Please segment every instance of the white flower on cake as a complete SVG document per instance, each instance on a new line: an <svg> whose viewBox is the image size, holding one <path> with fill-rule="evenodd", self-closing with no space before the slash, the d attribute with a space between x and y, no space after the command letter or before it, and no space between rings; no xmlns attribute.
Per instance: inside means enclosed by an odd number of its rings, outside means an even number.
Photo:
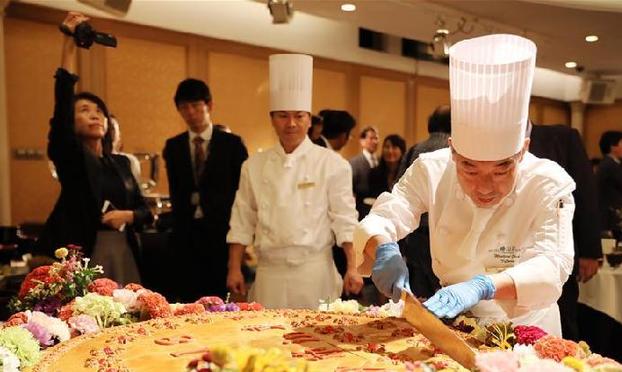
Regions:
<svg viewBox="0 0 622 372"><path fill-rule="evenodd" d="M18 372L20 369L20 361L18 357L11 351L4 347L0 347L0 367L3 372Z"/></svg>
<svg viewBox="0 0 622 372"><path fill-rule="evenodd" d="M350 314L355 314L360 312L360 307L359 303L355 300L342 301L341 299L337 299L337 300L331 303L321 303L319 307L319 311L326 311L339 313Z"/></svg>
<svg viewBox="0 0 622 372"><path fill-rule="evenodd" d="M147 290L142 289L135 292L131 290L125 289L117 289L113 291L113 297L114 301L119 303L123 305L127 312L135 312L140 311L140 304L138 304L138 296Z"/></svg>

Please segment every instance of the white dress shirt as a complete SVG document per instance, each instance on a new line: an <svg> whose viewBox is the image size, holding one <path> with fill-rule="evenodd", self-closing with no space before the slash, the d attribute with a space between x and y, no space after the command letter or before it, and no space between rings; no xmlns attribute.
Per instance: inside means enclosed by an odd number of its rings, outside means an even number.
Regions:
<svg viewBox="0 0 622 372"><path fill-rule="evenodd" d="M376 156L368 151L367 149L363 149L362 153L372 169L376 167L378 164L378 160Z"/></svg>

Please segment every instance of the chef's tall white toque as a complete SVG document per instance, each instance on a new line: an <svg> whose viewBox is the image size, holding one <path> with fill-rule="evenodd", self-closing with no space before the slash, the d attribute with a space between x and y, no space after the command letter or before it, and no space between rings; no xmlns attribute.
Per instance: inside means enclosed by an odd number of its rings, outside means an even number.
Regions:
<svg viewBox="0 0 622 372"><path fill-rule="evenodd" d="M451 98L452 144L455 150L464 157L478 161L493 161L505 159L519 152L523 146L529 110L529 104L534 73L537 48L532 41L519 36L506 34L495 34L461 41L450 48L450 88Z"/></svg>

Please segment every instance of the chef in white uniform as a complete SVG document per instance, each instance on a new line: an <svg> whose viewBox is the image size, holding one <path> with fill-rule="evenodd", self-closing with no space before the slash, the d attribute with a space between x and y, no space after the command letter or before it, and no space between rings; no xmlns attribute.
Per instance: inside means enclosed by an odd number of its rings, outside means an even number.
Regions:
<svg viewBox="0 0 622 372"><path fill-rule="evenodd" d="M273 127L279 139L279 144L270 149L252 156L243 164L240 182L233 207L227 241L230 245L229 271L226 285L235 293L245 293L244 280L241 271L242 256L246 246L253 244L258 258L255 282L249 292L249 299L260 303L267 308L317 308L321 300L333 301L341 296L342 289L349 293L358 293L364 283L356 268L352 239L357 220L351 180L351 169L348 162L335 152L313 144L307 136L311 121L312 73L313 61L311 56L291 54L270 55L270 115ZM342 281L333 262L332 250L335 241L345 250L349 268Z"/></svg>
<svg viewBox="0 0 622 372"><path fill-rule="evenodd" d="M422 155L412 165L391 192L382 194L377 200L370 213L357 227L354 240L358 266L362 274L369 274L380 291L397 300L402 289L409 290L407 270L396 243L418 227L421 213L429 212L432 267L444 287L423 304L438 317L454 317L468 309L477 317L494 320L509 319L516 324L536 325L555 335L561 335L559 312L556 302L572 269L573 253L572 221L574 209L572 193L575 187L573 180L556 163L535 157L527 152L529 139L525 137L530 94L535 66L536 46L530 40L514 35L489 35L459 42L450 49L450 81L452 130L449 148Z"/></svg>

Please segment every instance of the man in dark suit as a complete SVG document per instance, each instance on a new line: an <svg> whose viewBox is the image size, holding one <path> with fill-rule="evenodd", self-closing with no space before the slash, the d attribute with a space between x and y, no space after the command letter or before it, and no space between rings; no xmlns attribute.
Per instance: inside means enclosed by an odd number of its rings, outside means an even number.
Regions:
<svg viewBox="0 0 622 372"><path fill-rule="evenodd" d="M531 139L529 151L537 157L553 160L563 167L576 183L576 189L573 193L576 207L573 222L573 230L575 253L575 262L572 274L564 285L561 297L558 301L561 317L563 338L579 341L577 311L578 281L586 282L598 271L599 262L602 258L602 252L600 242L600 225L593 219L598 213L598 199L596 185L591 165L577 130L565 125L534 125L531 130Z"/></svg>
<svg viewBox="0 0 622 372"><path fill-rule="evenodd" d="M379 140L378 136L378 132L375 127L368 126L361 131L360 138L360 143L362 152L349 160L352 169L353 181L353 190L356 201L356 205L359 221L368 213L371 206L364 203L364 199L369 195L369 181L368 179L370 171L378 165L378 159L375 154L377 149Z"/></svg>
<svg viewBox="0 0 622 372"><path fill-rule="evenodd" d="M316 143L318 145L338 152L346 145L350 137L350 133L356 124L354 117L349 112L342 110L334 110L326 109L319 112L319 115L322 119L323 126L322 130L322 134Z"/></svg>
<svg viewBox="0 0 622 372"><path fill-rule="evenodd" d="M189 130L167 140L163 154L166 163L173 216L173 229L169 246L170 255L168 263L172 268L171 283L167 294L169 298L187 302L194 301L205 295L225 296L227 292L226 285L228 254L226 239L232 206L238 186L241 166L248 156L247 151L240 137L220 130L214 130L210 117L212 110L212 98L208 86L202 81L194 79L186 79L179 84L174 99L178 111L186 123Z"/></svg>
<svg viewBox="0 0 622 372"><path fill-rule="evenodd" d="M622 239L622 168L621 164L622 156L622 131L608 131L602 134L599 144L603 158L598 167L597 176L601 202L601 218L604 230L610 230L618 240Z"/></svg>
<svg viewBox="0 0 622 372"><path fill-rule="evenodd" d="M429 298L441 287L440 282L432 270L428 217L427 213L422 215L419 228L409 235L401 242L410 272L410 285L414 293L420 297ZM403 158L398 173L398 177L402 176L411 164L423 153L435 151L447 147L451 129L450 106L438 106L428 119L428 129L429 137L425 140L412 146Z"/></svg>

